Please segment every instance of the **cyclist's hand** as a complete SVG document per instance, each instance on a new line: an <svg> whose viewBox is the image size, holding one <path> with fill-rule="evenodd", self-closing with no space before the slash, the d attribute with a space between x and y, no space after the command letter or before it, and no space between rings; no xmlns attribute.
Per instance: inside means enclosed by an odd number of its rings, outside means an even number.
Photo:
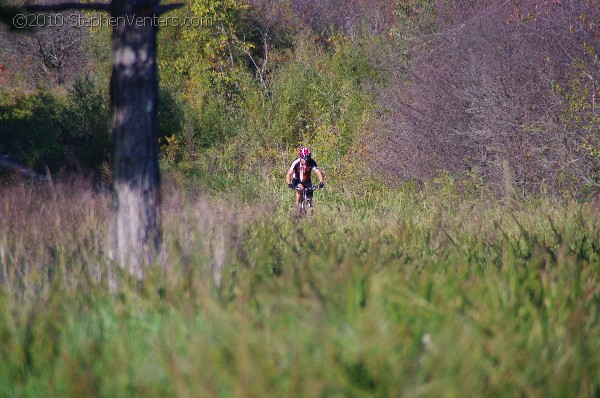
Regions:
<svg viewBox="0 0 600 398"><path fill-rule="evenodd" d="M294 187L292 183L290 183L289 185L288 183L288 188L293 189Z"/></svg>
<svg viewBox="0 0 600 398"><path fill-rule="evenodd" d="M324 182L320 181L318 186L320 189L324 188Z"/></svg>

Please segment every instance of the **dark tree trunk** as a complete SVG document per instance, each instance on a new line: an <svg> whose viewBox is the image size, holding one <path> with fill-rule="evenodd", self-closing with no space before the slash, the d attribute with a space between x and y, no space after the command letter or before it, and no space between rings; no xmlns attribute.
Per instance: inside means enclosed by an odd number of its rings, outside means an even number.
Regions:
<svg viewBox="0 0 600 398"><path fill-rule="evenodd" d="M183 3L159 5L160 0L114 0L109 3L88 2L84 3L72 2L52 4L27 5L22 9L32 12L56 12L73 9L111 12L111 22L118 21L113 27L112 39L113 65L110 87L112 120L113 208L110 231L110 257L139 280L144 278L144 266L155 261L161 245L161 202L158 157L158 134L157 111L158 101L157 46L156 40L158 27L155 18L166 12L181 7ZM5 15L0 13L0 22L10 19ZM21 9L11 9L14 14Z"/></svg>
<svg viewBox="0 0 600 398"><path fill-rule="evenodd" d="M161 201L158 156L158 134L157 113L158 97L156 27L147 21L154 16L156 0L112 1L112 17L121 19L119 25L113 28L112 39L113 63L110 87L112 119L113 211L111 226L112 245L111 256L121 267L125 268L138 279L143 279L143 267L155 259L161 244Z"/></svg>

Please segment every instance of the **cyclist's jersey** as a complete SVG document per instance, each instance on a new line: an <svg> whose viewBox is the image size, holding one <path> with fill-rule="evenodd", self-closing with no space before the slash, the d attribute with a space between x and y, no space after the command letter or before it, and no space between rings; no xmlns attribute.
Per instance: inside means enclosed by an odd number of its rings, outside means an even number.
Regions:
<svg viewBox="0 0 600 398"><path fill-rule="evenodd" d="M309 182L311 178L311 171L314 169L318 169L317 163L311 158L308 159L305 165L302 165L300 158L295 159L291 165L289 170L293 172L292 177L300 182Z"/></svg>

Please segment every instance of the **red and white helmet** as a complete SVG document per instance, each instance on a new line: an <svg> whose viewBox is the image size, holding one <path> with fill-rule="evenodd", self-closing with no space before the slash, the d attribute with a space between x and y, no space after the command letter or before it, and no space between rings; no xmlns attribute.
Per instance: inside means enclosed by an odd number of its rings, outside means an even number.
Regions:
<svg viewBox="0 0 600 398"><path fill-rule="evenodd" d="M300 158L307 159L308 159L311 157L311 153L308 147L301 147L299 151L299 154Z"/></svg>

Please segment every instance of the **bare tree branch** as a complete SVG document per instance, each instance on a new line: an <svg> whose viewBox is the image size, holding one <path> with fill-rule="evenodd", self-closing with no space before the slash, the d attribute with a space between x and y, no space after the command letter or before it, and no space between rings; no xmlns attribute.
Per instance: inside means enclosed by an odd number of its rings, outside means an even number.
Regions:
<svg viewBox="0 0 600 398"><path fill-rule="evenodd" d="M62 3L50 5L44 4L27 4L21 8L29 12L55 12L75 9L80 10L89 10L98 11L113 12L112 3L91 3L67 2L66 3ZM155 14L162 14L184 6L184 3L175 3L173 4L158 5L153 10Z"/></svg>
<svg viewBox="0 0 600 398"><path fill-rule="evenodd" d="M32 12L55 12L75 9L82 10L86 10L105 11L109 12L113 9L111 3L88 3L70 2L62 3L50 5L46 4L32 4L24 5L22 8L27 11Z"/></svg>

